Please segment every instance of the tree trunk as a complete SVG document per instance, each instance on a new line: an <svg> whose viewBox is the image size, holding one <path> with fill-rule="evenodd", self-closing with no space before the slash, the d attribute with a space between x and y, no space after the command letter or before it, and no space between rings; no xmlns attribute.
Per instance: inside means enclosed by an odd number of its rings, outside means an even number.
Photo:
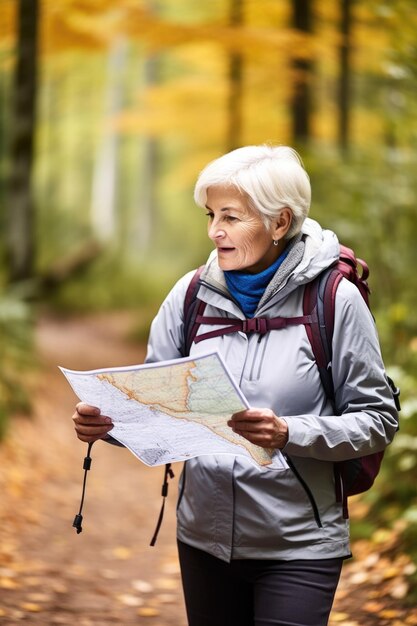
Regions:
<svg viewBox="0 0 417 626"><path fill-rule="evenodd" d="M8 259L8 277L11 282L27 279L34 275L35 239L35 212L33 195L31 185L31 177L33 166L34 138L37 85L37 50L39 11L39 0L19 0L18 9L18 31L17 58L11 116L11 131L10 166L7 206L7 223L6 248Z"/></svg>
<svg viewBox="0 0 417 626"><path fill-rule="evenodd" d="M352 4L352 0L341 0L340 5L341 12L340 27L341 42L339 51L340 73L339 79L338 102L339 119L338 130L338 141L341 152L345 153L348 149L349 145L350 115L351 89L351 69L350 65L351 35L352 17L351 12Z"/></svg>
<svg viewBox="0 0 417 626"><path fill-rule="evenodd" d="M93 232L100 242L110 242L117 239L118 220L117 216L116 201L118 177L119 133L113 126L113 118L121 110L122 102L122 72L126 58L126 42L120 38L114 44L110 51L109 56L106 114L104 135L94 169L91 208L91 221Z"/></svg>
<svg viewBox="0 0 417 626"><path fill-rule="evenodd" d="M154 239L158 217L158 205L157 192L159 161L159 140L151 135L145 135L143 142L143 157L141 169L141 175L138 180L140 187L138 190L138 207L136 210L136 218L134 222L135 227L133 231L134 239L132 247L135 252L135 256L141 259L145 259L148 255ZM157 55L151 55L144 61L144 89L151 88L158 82L159 68L159 60Z"/></svg>
<svg viewBox="0 0 417 626"><path fill-rule="evenodd" d="M311 93L311 81L313 70L313 62L309 59L298 57L296 52L293 57L293 66L295 73L295 78L291 103L292 123L292 133L295 144L304 144L309 141L311 134L311 122L310 122L312 102ZM293 27L303 33L310 35L313 30L312 5L312 0L293 0L292 6L293 10Z"/></svg>
<svg viewBox="0 0 417 626"><path fill-rule="evenodd" d="M140 262L147 260L152 253L158 231L158 221L160 217L160 210L158 198L158 181L162 156L160 139L151 134L145 133L140 148L140 160L138 166L138 174L136 186L133 196L133 215L131 219L128 251L131 258ZM143 61L141 81L142 88L145 92L160 83L161 55L157 52L149 52ZM146 10L158 19L161 11L161 3L157 0L146 0Z"/></svg>
<svg viewBox="0 0 417 626"><path fill-rule="evenodd" d="M227 152L240 146L242 131L242 118L243 64L242 55L237 52L232 52L229 61L229 89L227 107ZM230 0L230 25L237 28L243 24L243 0Z"/></svg>

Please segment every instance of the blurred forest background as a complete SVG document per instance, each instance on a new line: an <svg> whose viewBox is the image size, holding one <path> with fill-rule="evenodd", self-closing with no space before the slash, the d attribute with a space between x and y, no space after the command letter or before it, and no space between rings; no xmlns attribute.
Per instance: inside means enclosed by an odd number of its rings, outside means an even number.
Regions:
<svg viewBox="0 0 417 626"><path fill-rule="evenodd" d="M416 314L417 80L417 8L415 0L214 0L207 2L171 0L0 0L0 426L3 434L15 411L31 408L21 383L23 368L31 368L36 360L31 339L36 317L45 310L67 314L129 308L138 312L138 334L146 334L148 323L168 289L181 274L204 262L210 249L204 213L193 205L192 190L197 174L209 160L239 145L268 142L293 145L299 150L312 179L313 199L311 214L370 264L372 301L387 367L402 392L401 430L389 451L376 487L364 497L368 515L353 528L356 535L370 536L378 527L391 528L401 546L417 561L417 318Z"/></svg>

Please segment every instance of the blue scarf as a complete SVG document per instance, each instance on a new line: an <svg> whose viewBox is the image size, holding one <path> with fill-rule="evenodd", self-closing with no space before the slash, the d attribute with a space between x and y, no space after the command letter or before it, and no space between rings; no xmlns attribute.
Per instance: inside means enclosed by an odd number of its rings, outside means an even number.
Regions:
<svg viewBox="0 0 417 626"><path fill-rule="evenodd" d="M252 318L254 315L260 300L267 286L286 257L288 253L288 249L286 249L271 266L257 274L253 274L243 271L225 271L224 274L227 286L230 293L239 304L246 318Z"/></svg>

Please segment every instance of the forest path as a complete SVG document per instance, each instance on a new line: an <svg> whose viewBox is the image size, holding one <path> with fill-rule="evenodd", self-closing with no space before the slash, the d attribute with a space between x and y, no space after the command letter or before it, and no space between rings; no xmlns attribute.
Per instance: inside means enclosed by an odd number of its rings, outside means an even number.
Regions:
<svg viewBox="0 0 417 626"><path fill-rule="evenodd" d="M92 469L88 476L82 533L78 535L72 527L73 518L78 511L83 474L82 466L87 447L75 439L71 417L77 400L57 366L61 365L74 369L89 369L143 362L144 348L126 339L134 319L130 313L113 313L93 316L64 318L42 317L37 325L36 340L40 362L38 370L29 383L33 390L34 414L32 418L16 418L6 440L0 448L0 623L10 626L25 623L46 626L75 623L80 626L130 625L186 626L186 622L175 543L175 493L181 465L174 466L175 477L167 501L164 520L156 547L149 546L161 505L162 468L149 469L125 450L98 441L92 449ZM417 625L417 611L398 608L399 598L404 596L411 567L406 558L399 556L394 562L381 554L390 538L382 538L379 555L367 541L359 545L359 558L346 564L330 624L348 626Z"/></svg>

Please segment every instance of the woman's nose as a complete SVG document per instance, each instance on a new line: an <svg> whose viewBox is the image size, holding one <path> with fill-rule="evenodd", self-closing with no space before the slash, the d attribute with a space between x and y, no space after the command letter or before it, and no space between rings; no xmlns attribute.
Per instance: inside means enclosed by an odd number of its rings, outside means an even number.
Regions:
<svg viewBox="0 0 417 626"><path fill-rule="evenodd" d="M208 232L208 235L210 239L215 240L217 239L225 236L225 232L219 225L214 222L210 225Z"/></svg>

